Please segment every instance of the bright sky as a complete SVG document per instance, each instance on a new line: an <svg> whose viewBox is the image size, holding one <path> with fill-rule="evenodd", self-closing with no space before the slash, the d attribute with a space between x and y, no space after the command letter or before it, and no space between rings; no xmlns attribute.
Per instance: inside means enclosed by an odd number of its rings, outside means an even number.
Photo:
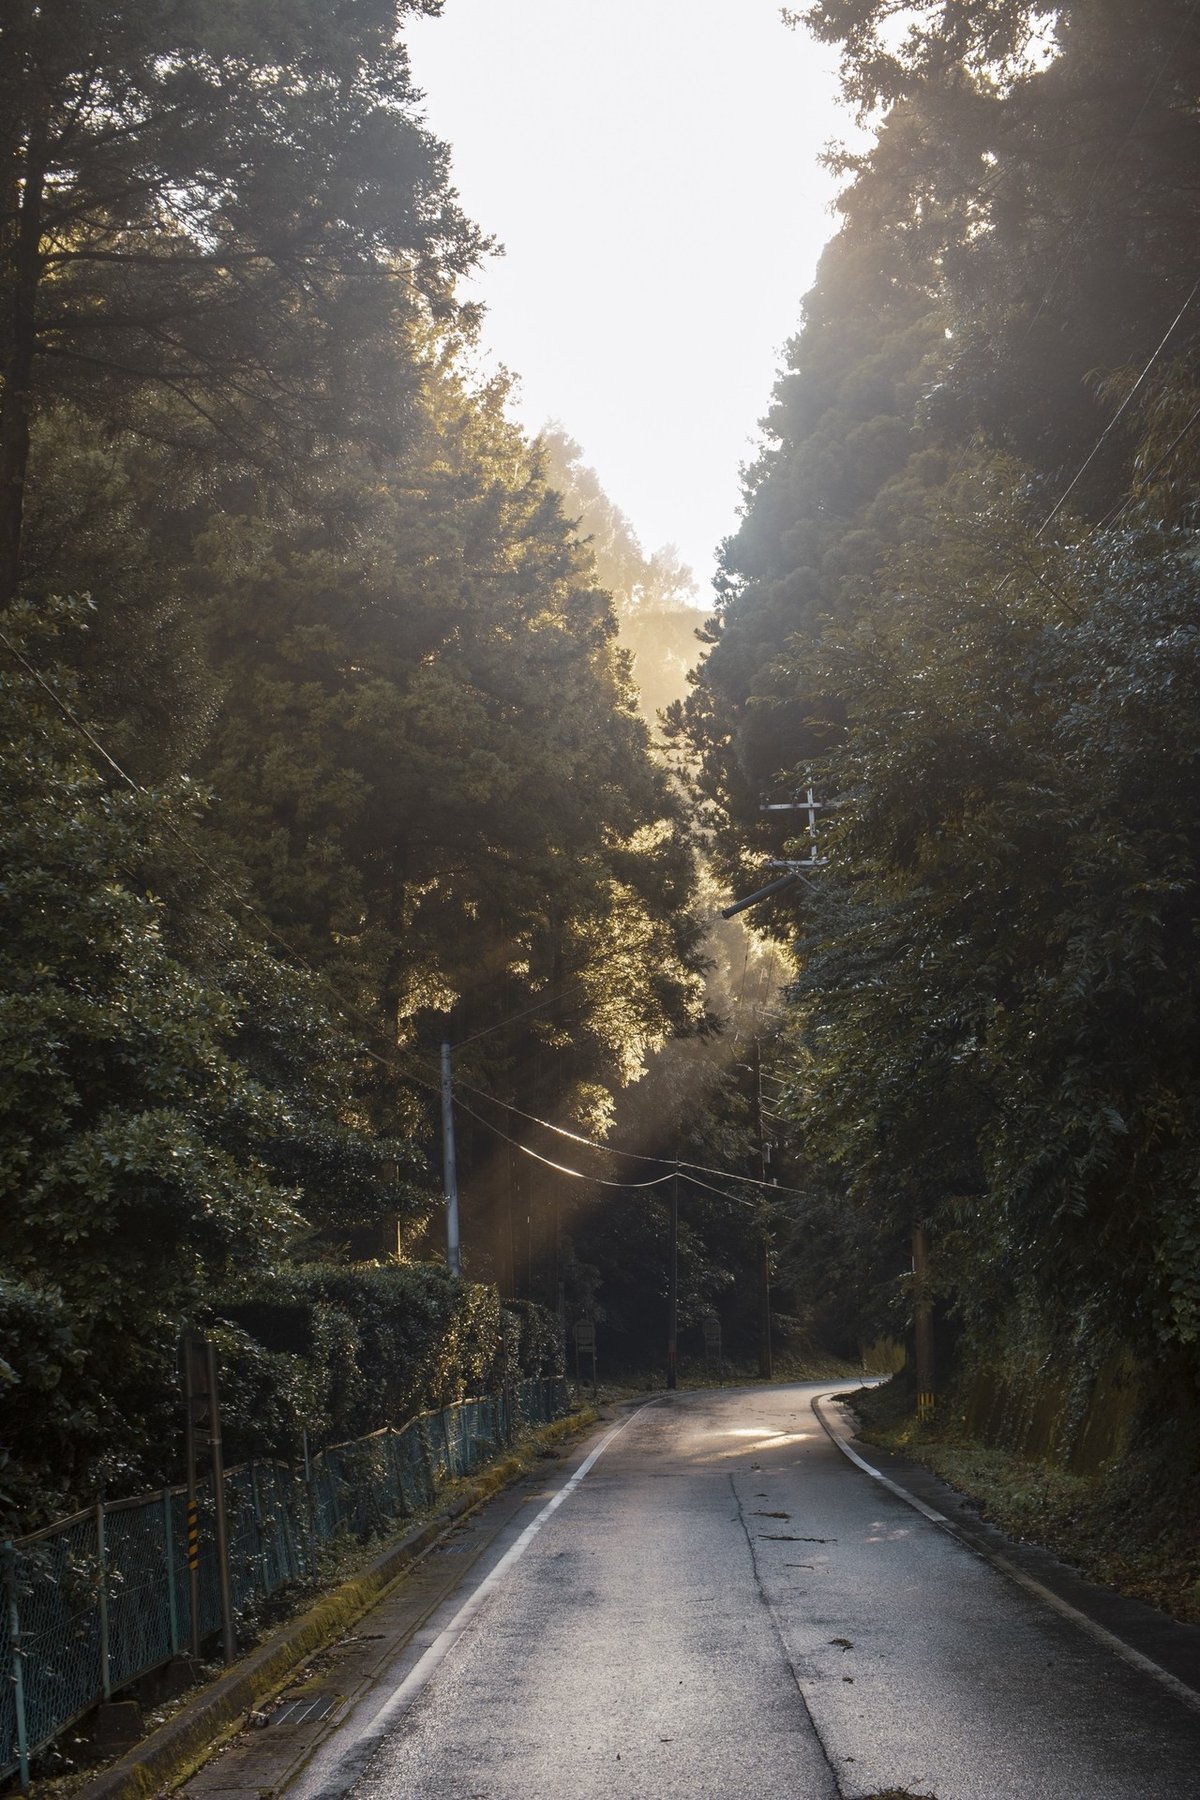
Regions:
<svg viewBox="0 0 1200 1800"><path fill-rule="evenodd" d="M455 179L468 214L506 246L473 290L486 302L488 354L521 377L514 412L531 433L559 418L649 551L673 541L696 572L705 605L716 546L736 525L740 467L753 453L784 343L795 329L821 246L833 231L832 180L816 163L823 144L851 128L836 104L832 55L781 23L779 0L447 0L442 18L410 21L405 32L431 127L452 145Z"/></svg>

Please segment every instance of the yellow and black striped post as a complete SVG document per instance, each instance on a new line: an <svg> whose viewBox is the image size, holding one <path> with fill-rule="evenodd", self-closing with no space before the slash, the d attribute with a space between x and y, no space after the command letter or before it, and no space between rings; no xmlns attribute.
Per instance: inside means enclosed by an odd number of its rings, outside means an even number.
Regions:
<svg viewBox="0 0 1200 1800"><path fill-rule="evenodd" d="M186 1548L188 1575L190 1646L192 1656L198 1659L200 1650L199 1516L197 1493L197 1469L196 1436L197 1414L203 1412L205 1383L203 1365L197 1366L197 1340L186 1333L180 1343L180 1359L184 1398L186 1488Z"/></svg>

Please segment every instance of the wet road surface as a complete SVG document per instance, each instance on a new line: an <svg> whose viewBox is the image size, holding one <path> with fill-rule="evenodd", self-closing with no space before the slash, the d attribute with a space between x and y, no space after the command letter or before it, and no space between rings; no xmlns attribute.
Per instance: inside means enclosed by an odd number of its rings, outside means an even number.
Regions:
<svg viewBox="0 0 1200 1800"><path fill-rule="evenodd" d="M563 1486L601 1439L595 1438L509 1512L469 1579L436 1611L387 1678L286 1789L288 1800L329 1800L350 1790L358 1800L843 1800L897 1788L948 1800L1200 1800L1200 1709L1108 1650L850 1464L823 1431L810 1402L829 1385L673 1395L637 1410L562 1497Z"/></svg>

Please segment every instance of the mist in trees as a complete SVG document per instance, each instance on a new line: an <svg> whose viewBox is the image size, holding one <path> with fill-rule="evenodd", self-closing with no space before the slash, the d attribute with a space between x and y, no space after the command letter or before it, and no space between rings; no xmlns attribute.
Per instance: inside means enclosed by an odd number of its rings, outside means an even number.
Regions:
<svg viewBox="0 0 1200 1800"><path fill-rule="evenodd" d="M318 1317L325 1375L295 1400L332 1431L337 1348L355 1337L348 1283L363 1278L361 1352L391 1395L431 1393L376 1336L389 1306L446 1333L481 1380L489 1302L438 1288L436 1217L437 1047L456 1044L468 1273L522 1297L624 1318L634 1339L661 1302L662 1197L639 1194L614 1148L581 1169L617 1182L611 1209L572 1207L552 1128L762 1179L762 1044L789 1190L764 1218L700 1188L684 1202L685 1318L717 1304L751 1341L750 1287L765 1224L790 1307L849 1346L906 1321L905 1244L915 1222L932 1228L940 1308L972 1355L1009 1331L1098 1360L1117 1347L1194 1383L1197 1356L1195 515L1200 317L1194 262L1197 23L1184 4L930 7L899 29L888 5L814 5L803 17L842 53L847 98L875 128L869 149L841 155L840 219L779 376L699 643L692 576L669 550L648 554L561 426L529 443L507 416L505 384L471 374L475 318L456 285L490 246L454 195L448 150L423 125L403 46L404 4L111 7L10 7L0 28L0 130L11 178L0 200L0 645L3 691L0 1381L27 1448L0 1476L9 1516L26 1521L106 1484L164 1479L176 1333L268 1296ZM782 955L783 1019L747 1027L733 956L712 977L703 919L800 842L759 805L812 773L826 803L821 876L755 914ZM265 1363L234 1333L235 1388L252 1411ZM653 743L665 707L671 762Z"/></svg>
<svg viewBox="0 0 1200 1800"><path fill-rule="evenodd" d="M842 215L775 389L761 455L748 473L744 522L725 548L709 658L671 727L699 758L698 793L729 881L745 881L788 845L756 809L762 787L785 790L812 771L827 803L826 870L761 914L799 957L783 1045L789 1114L808 1169L795 1227L807 1289L854 1293L863 1335L907 1316L907 1237L915 1222L934 1227L934 1275L942 1314L977 1361L1013 1338L1096 1365L1107 1355L1133 1353L1192 1385L1196 1369L1195 923L1196 681L1194 668L1196 407L1195 112L1190 98L1200 42L1187 6L931 7L898 30L886 6L813 6L803 19L842 51L846 95L877 127L871 148L843 158Z"/></svg>
<svg viewBox="0 0 1200 1800"><path fill-rule="evenodd" d="M617 618L619 642L632 654L634 679L642 712L653 725L660 713L685 695L690 673L702 653L696 577L671 544L646 555L630 522L607 495L596 472L583 461L583 450L557 423L546 426L539 438L548 479L561 496L564 513L594 560L597 582L612 595Z"/></svg>
<svg viewBox="0 0 1200 1800"><path fill-rule="evenodd" d="M683 803L650 748L608 592L549 478L545 455L506 418L504 388L464 372L475 323L455 284L488 248L450 186L449 151L423 127L400 32L412 6L363 0L331 14L313 6L106 8L10 8L0 36L8 188L0 204L0 653L4 658L4 1071L0 1120L5 1260L0 1296L0 1381L23 1442L0 1476L7 1515L26 1524L94 1490L172 1475L175 1337L259 1297L309 1308L331 1344L347 1325L346 1270L380 1260L435 1257L437 1045L471 1039L462 1079L595 1131L659 1045L705 1021L694 861ZM353 1423L312 1386L266 1388L262 1347L225 1326L237 1433L293 1401L317 1436ZM411 1310L411 1334L444 1329L451 1362L460 1303L399 1277L361 1305ZM471 1196L472 1146L464 1136L469 1276L497 1274L491 1203ZM484 1353L463 1325L459 1376L484 1380ZM417 1405L433 1392L410 1373L387 1378Z"/></svg>

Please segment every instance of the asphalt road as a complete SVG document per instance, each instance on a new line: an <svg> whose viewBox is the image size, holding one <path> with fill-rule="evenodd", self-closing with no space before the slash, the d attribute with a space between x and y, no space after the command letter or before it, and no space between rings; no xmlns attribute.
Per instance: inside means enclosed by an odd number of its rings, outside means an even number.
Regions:
<svg viewBox="0 0 1200 1800"><path fill-rule="evenodd" d="M851 1800L898 1788L944 1800L1200 1800L1200 1709L1116 1655L849 1463L824 1433L810 1405L817 1387L772 1388L670 1396L636 1411L591 1463L596 1437L508 1516L457 1591L441 1605L385 1681L287 1790L288 1800L452 1800Z"/></svg>

